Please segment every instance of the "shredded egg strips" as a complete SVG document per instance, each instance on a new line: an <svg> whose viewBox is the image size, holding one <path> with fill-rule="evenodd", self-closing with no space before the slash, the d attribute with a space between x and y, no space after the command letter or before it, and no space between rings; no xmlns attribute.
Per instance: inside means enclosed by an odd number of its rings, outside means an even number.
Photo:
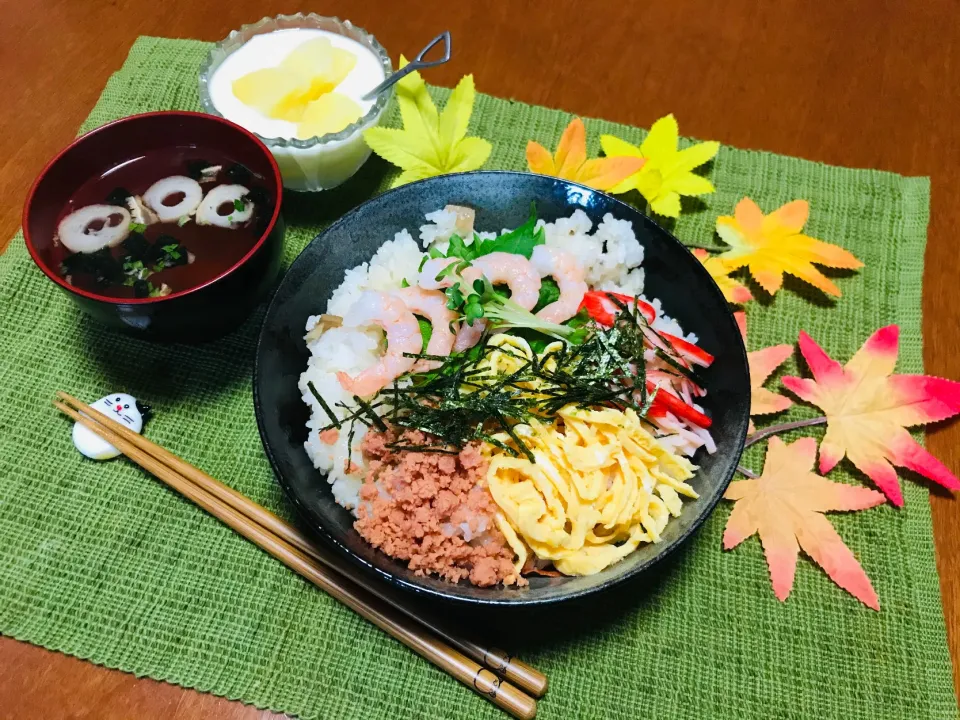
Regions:
<svg viewBox="0 0 960 720"><path fill-rule="evenodd" d="M670 516L679 516L682 508L681 495L697 499L698 494L685 480L691 479L697 466L661 445L645 428L633 409L584 409L571 404L562 408L552 422L533 421L512 428L534 455L535 463L487 443L482 448L490 463L486 481L499 510L496 523L517 556L517 572L526 564L530 551L540 560L550 560L558 571L567 575L594 575L634 551L643 542L658 542ZM524 339L502 333L491 338L490 345L496 347L478 364L492 371L493 376L513 373L534 356L531 347ZM549 344L540 356L551 362L550 353L562 348L561 342ZM534 380L523 387L535 393L544 383ZM507 445L513 445L509 435L502 433L494 437Z"/></svg>

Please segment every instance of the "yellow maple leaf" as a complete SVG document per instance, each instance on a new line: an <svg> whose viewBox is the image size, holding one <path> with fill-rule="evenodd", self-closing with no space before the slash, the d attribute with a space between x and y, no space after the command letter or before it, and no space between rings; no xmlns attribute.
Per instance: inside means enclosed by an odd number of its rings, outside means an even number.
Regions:
<svg viewBox="0 0 960 720"><path fill-rule="evenodd" d="M732 270L724 261L701 248L694 248L692 253L704 266L720 289L728 303L743 304L752 299L752 294L748 288L728 275Z"/></svg>
<svg viewBox="0 0 960 720"><path fill-rule="evenodd" d="M691 171L713 158L719 150L719 143L712 141L695 144L683 150L678 150L679 133L677 120L670 114L655 122L639 148L612 135L601 135L601 145L607 157L631 157L642 158L647 161L642 168L614 187L611 192L619 194L636 188L650 204L651 210L659 215L677 218L681 212L680 196L696 196L714 192L715 188L709 180Z"/></svg>
<svg viewBox="0 0 960 720"><path fill-rule="evenodd" d="M587 159L585 126L580 118L574 118L567 127L562 135L555 154L551 155L547 149L532 140L527 143L526 156L529 168L534 173L549 175L578 182L600 190L608 190L641 168L644 162L641 158L605 158Z"/></svg>
<svg viewBox="0 0 960 720"><path fill-rule="evenodd" d="M419 72L412 72L397 83L397 98L404 129L372 127L364 132L364 139L374 152L404 171L392 182L393 187L410 182L443 174L476 170L485 163L492 149L491 144L480 137L465 137L475 101L475 88L472 74L464 76L451 93L442 112L438 111ZM408 64L406 59L401 55L400 69Z"/></svg>
<svg viewBox="0 0 960 720"><path fill-rule="evenodd" d="M719 216L715 227L720 237L731 248L719 257L732 269L746 266L762 288L772 295L782 287L783 273L788 273L838 298L842 294L837 286L814 267L813 263L833 268L856 269L864 265L852 253L838 246L804 235L801 231L808 218L809 204L804 200L794 200L765 216L754 201L745 197L736 206L734 216Z"/></svg>

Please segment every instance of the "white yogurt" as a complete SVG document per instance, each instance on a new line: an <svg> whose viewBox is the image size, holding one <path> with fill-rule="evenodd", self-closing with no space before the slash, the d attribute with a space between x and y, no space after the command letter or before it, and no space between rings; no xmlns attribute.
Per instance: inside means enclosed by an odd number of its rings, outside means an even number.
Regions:
<svg viewBox="0 0 960 720"><path fill-rule="evenodd" d="M318 29L293 28L256 35L227 57L216 70L209 83L210 98L217 111L226 118L265 138L296 139L297 123L270 118L240 101L233 93L232 84L242 76L259 69L278 66L299 44L320 37L327 37L333 46L351 52L356 58L356 65L336 89L338 93L348 96L359 105L365 116L375 103L360 98L383 81L385 76L379 58L370 50L358 42L338 34ZM333 143L321 143L305 148L270 146L282 173L285 187L295 190L321 190L336 187L354 174L371 154L359 129L343 140ZM368 126L374 125L380 120L378 115Z"/></svg>

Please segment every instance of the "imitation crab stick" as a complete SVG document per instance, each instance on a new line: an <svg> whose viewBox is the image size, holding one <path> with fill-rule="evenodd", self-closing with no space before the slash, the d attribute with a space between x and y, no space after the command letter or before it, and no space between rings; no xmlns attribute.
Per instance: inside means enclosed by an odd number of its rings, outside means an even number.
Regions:
<svg viewBox="0 0 960 720"><path fill-rule="evenodd" d="M618 309L617 305L609 298L614 298L625 304L636 302L639 309L648 323L652 323L656 317L656 312L652 305L638 298L624 294L604 291L587 291L584 296L579 309L585 309L592 319L599 324L609 327L613 325Z"/></svg>
<svg viewBox="0 0 960 720"><path fill-rule="evenodd" d="M712 419L686 403L682 399L663 389L658 390L656 385L648 380L646 384L648 393L656 393L650 408L650 415L654 417L660 417L668 411L680 418L703 428L709 428L712 424Z"/></svg>
<svg viewBox="0 0 960 720"><path fill-rule="evenodd" d="M625 304L635 302L649 325L656 319L656 311L654 307L642 300L624 294L604 291L590 291L585 293L579 309L585 309L591 318L599 324L607 327L612 326L615 321L617 306L610 298L614 298ZM714 361L714 357L693 343L668 333L660 332L659 335L663 338L685 359L694 364L707 368Z"/></svg>
<svg viewBox="0 0 960 720"><path fill-rule="evenodd" d="M679 337L667 333L661 332L660 335L669 342L672 346L682 357L692 363L704 367L708 367L714 362L714 356L704 350L696 345Z"/></svg>

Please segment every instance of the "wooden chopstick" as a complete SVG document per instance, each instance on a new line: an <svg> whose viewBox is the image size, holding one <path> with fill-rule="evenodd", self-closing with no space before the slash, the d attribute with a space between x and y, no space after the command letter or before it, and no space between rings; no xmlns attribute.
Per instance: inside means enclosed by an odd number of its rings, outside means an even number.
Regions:
<svg viewBox="0 0 960 720"><path fill-rule="evenodd" d="M459 636L441 624L419 615L394 592L382 587L377 587L366 577L357 573L341 560L317 547L299 530L232 488L215 479L166 449L133 432L110 418L97 413L89 415L151 456L159 460L191 482L329 568L346 577L426 627L468 656L531 695L538 698L545 694L548 684L547 677L532 667L497 648L487 648ZM68 405L80 411L89 410L89 405L60 390L56 395Z"/></svg>
<svg viewBox="0 0 960 720"><path fill-rule="evenodd" d="M57 395L74 407L54 401L56 408L102 437L142 467L279 560L475 691L516 717L525 720L536 715L536 702L511 684L505 682L461 653L426 633L411 620L433 627L395 598L377 598L383 589L372 590L363 578L354 578L350 570L313 546L302 534L265 509L206 475L181 459L90 408L66 393ZM526 664L505 662L499 667L511 666L513 674L525 679L536 687L546 688L546 679L531 668L525 675ZM443 637L449 635L457 644L481 655L486 662L497 663L497 653L443 631ZM204 484L199 485L157 457L154 452L191 471L190 475ZM224 496L244 507L245 513L225 501ZM401 610L407 617L397 616L391 609Z"/></svg>
<svg viewBox="0 0 960 720"><path fill-rule="evenodd" d="M548 684L547 677L537 670L497 648L487 648L457 635L441 624L419 615L394 592L376 586L366 577L357 573L341 560L317 547L300 531L257 503L205 473L163 447L152 442L110 418L98 413L90 416L150 455L162 462L185 478L322 564L344 576L431 630L466 655L531 695L538 698L545 694ZM89 405L60 390L56 395L75 410L89 413Z"/></svg>

